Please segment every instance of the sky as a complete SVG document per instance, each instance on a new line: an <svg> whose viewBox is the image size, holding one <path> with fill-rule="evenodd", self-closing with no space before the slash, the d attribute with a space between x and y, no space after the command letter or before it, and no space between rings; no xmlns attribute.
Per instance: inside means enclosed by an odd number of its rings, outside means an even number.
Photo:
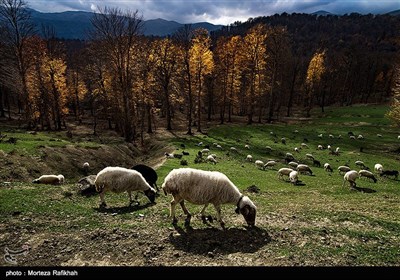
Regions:
<svg viewBox="0 0 400 280"><path fill-rule="evenodd" d="M342 14L356 12L363 14L371 13L376 14L384 13L400 9L400 0L374 0L372 1L362 0L254 0L25 0L30 8L43 12L84 11L95 11L100 7L118 7L123 10L128 9L133 11L138 10L145 20L160 18L176 21L180 23L211 22L209 23L227 25L236 21L241 21L243 22L252 17L273 15L285 12L290 13L311 13L316 11L323 10L336 14Z"/></svg>

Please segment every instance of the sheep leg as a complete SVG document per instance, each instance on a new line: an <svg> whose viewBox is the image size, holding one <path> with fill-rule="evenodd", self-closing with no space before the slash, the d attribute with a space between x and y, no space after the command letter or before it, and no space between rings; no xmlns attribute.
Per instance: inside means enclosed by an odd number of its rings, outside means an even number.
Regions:
<svg viewBox="0 0 400 280"><path fill-rule="evenodd" d="M222 228L223 229L225 229L225 224L222 220L221 211L221 206L219 205L215 205L214 203L215 210L216 208L217 216L217 220L219 221Z"/></svg>
<svg viewBox="0 0 400 280"><path fill-rule="evenodd" d="M174 224L177 224L177 218L175 216L175 210L177 202L175 199L175 198L171 201L170 206L170 217L172 217L173 218L172 223L172 224L176 225Z"/></svg>
<svg viewBox="0 0 400 280"><path fill-rule="evenodd" d="M100 208L107 207L106 203L104 199L104 193L102 192L99 194L100 198L100 203L101 201L100 206Z"/></svg>
<svg viewBox="0 0 400 280"><path fill-rule="evenodd" d="M180 203L182 209L187 216L185 220L185 226L189 226L190 225L191 215L186 207L184 203L184 201L183 199Z"/></svg>
<svg viewBox="0 0 400 280"><path fill-rule="evenodd" d="M132 192L130 191L126 191L128 192L129 200L129 206L131 206L134 202L138 204L139 204L138 199L137 201L138 197L138 193L136 193L135 198L136 199L132 200Z"/></svg>
<svg viewBox="0 0 400 280"><path fill-rule="evenodd" d="M207 223L206 218L206 216L204 214L205 210L208 206L209 205L207 202L207 205L206 203L200 213L201 214L201 218L203 222L204 223L206 224Z"/></svg>

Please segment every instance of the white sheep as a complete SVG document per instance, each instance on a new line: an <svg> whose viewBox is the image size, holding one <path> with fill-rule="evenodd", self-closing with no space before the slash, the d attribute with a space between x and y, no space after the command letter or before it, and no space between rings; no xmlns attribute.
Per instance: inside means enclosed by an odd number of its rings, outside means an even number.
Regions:
<svg viewBox="0 0 400 280"><path fill-rule="evenodd" d="M358 172L359 174L360 179L361 177L365 177L373 180L375 184L377 181L377 180L373 174L373 173L367 170L361 170Z"/></svg>
<svg viewBox="0 0 400 280"><path fill-rule="evenodd" d="M332 149L331 145L329 145L328 144L327 149L331 151Z"/></svg>
<svg viewBox="0 0 400 280"><path fill-rule="evenodd" d="M82 166L83 170L88 171L90 167L90 164L88 162L84 162Z"/></svg>
<svg viewBox="0 0 400 280"><path fill-rule="evenodd" d="M252 162L253 160L253 159L252 155L249 154L248 156L247 154L246 161Z"/></svg>
<svg viewBox="0 0 400 280"><path fill-rule="evenodd" d="M289 166L293 168L297 168L298 164L299 163L295 162L292 161L288 163Z"/></svg>
<svg viewBox="0 0 400 280"><path fill-rule="evenodd" d="M143 191L150 201L154 203L156 191L148 184L144 178L141 173L135 170L118 167L106 167L98 173L96 177L95 182L96 191L99 192L101 202L100 207L106 207L104 196L106 192L111 191L116 193L120 193L126 191L128 192L130 202L130 206L133 202L132 197L132 191Z"/></svg>
<svg viewBox="0 0 400 280"><path fill-rule="evenodd" d="M211 163L216 164L217 162L216 158L214 157L212 156L214 155L208 155L206 159L206 161Z"/></svg>
<svg viewBox="0 0 400 280"><path fill-rule="evenodd" d="M296 169L298 172L302 174L303 173L309 173L311 176L313 173L309 166L304 164L299 164Z"/></svg>
<svg viewBox="0 0 400 280"><path fill-rule="evenodd" d="M257 160L256 159L255 164L258 168L264 169L264 165L263 161L259 160Z"/></svg>
<svg viewBox="0 0 400 280"><path fill-rule="evenodd" d="M216 148L221 149L222 149L222 146L218 144L217 146L216 144Z"/></svg>
<svg viewBox="0 0 400 280"><path fill-rule="evenodd" d="M397 139L400 140L400 135L398 135Z"/></svg>
<svg viewBox="0 0 400 280"><path fill-rule="evenodd" d="M231 204L236 205L236 213L241 213L249 226L255 226L256 211L256 207L249 197L242 195L239 190L229 179L225 174L215 171L206 171L189 168L173 169L166 177L162 185L162 188L165 194L172 194L173 198L170 208L170 214L173 224L177 224L177 219L175 215L175 209L178 202L187 216L185 221L185 225L190 226L191 215L185 206L184 201L186 200L194 204L201 205L205 205L200 213L204 222L205 220L205 210L209 204L213 204L217 213L217 218L222 228L224 228L224 224L221 213L221 204Z"/></svg>
<svg viewBox="0 0 400 280"><path fill-rule="evenodd" d="M329 134L329 138L333 139L335 137L331 134Z"/></svg>
<svg viewBox="0 0 400 280"><path fill-rule="evenodd" d="M305 155L307 159L308 158L312 160L314 160L314 156L311 154L307 154Z"/></svg>
<svg viewBox="0 0 400 280"><path fill-rule="evenodd" d="M236 148L234 147L230 147L230 150L233 152L238 152Z"/></svg>
<svg viewBox="0 0 400 280"><path fill-rule="evenodd" d="M359 134L361 135L358 135L357 139L362 140L364 139L363 135Z"/></svg>
<svg viewBox="0 0 400 280"><path fill-rule="evenodd" d="M196 145L198 146L202 146L203 144L203 142L200 142Z"/></svg>
<svg viewBox="0 0 400 280"><path fill-rule="evenodd" d="M296 185L298 181L298 173L297 171L293 171L289 173L289 178L290 182L294 185Z"/></svg>
<svg viewBox="0 0 400 280"><path fill-rule="evenodd" d="M267 151L272 151L273 149L269 146L267 146L265 147Z"/></svg>
<svg viewBox="0 0 400 280"><path fill-rule="evenodd" d="M32 183L44 184L59 185L64 183L65 181L65 179L63 175L59 174L60 175L43 175L38 178L33 180Z"/></svg>
<svg viewBox="0 0 400 280"><path fill-rule="evenodd" d="M201 150L202 155L209 155L207 154L211 151L210 150L206 148Z"/></svg>
<svg viewBox="0 0 400 280"><path fill-rule="evenodd" d="M355 164L360 167L363 168L365 168L365 166L364 162L363 162L359 160L355 161Z"/></svg>
<svg viewBox="0 0 400 280"><path fill-rule="evenodd" d="M333 170L330 165L329 163L325 163L324 166L324 170L328 172L331 172L332 174Z"/></svg>
<svg viewBox="0 0 400 280"><path fill-rule="evenodd" d="M166 152L163 154L167 157L165 158L171 159L175 158L173 153L171 153L171 154Z"/></svg>
<svg viewBox="0 0 400 280"><path fill-rule="evenodd" d="M336 154L340 154L339 153L340 148L338 146L335 151Z"/></svg>
<svg viewBox="0 0 400 280"><path fill-rule="evenodd" d="M299 148L295 147L294 150L295 152L300 153Z"/></svg>
<svg viewBox="0 0 400 280"><path fill-rule="evenodd" d="M318 145L317 149L319 150L323 150L324 149L322 145Z"/></svg>
<svg viewBox="0 0 400 280"><path fill-rule="evenodd" d="M339 134L338 139L342 139L342 135L340 135Z"/></svg>
<svg viewBox="0 0 400 280"><path fill-rule="evenodd" d="M245 146L246 149L250 149L250 147L247 143Z"/></svg>
<svg viewBox="0 0 400 280"><path fill-rule="evenodd" d="M344 186L346 181L348 181L350 183L350 187L356 186L355 180L359 177L359 176L358 172L354 170L349 170L351 171L346 172L344 176L343 185Z"/></svg>
<svg viewBox="0 0 400 280"><path fill-rule="evenodd" d="M301 147L304 148L309 148L309 146L305 143L301 143Z"/></svg>
<svg viewBox="0 0 400 280"><path fill-rule="evenodd" d="M377 137L381 138L383 136L381 134L377 134Z"/></svg>
<svg viewBox="0 0 400 280"><path fill-rule="evenodd" d="M382 173L383 169L383 168L382 164L376 163L378 164L375 164L374 168L375 172L379 173L380 175Z"/></svg>
<svg viewBox="0 0 400 280"><path fill-rule="evenodd" d="M345 173L351 170L348 166L339 166L338 168L339 174L343 174L341 172Z"/></svg>
<svg viewBox="0 0 400 280"><path fill-rule="evenodd" d="M277 163L278 162L271 160L273 161L269 161L264 165L264 169L266 169L268 167L272 167L276 165Z"/></svg>
<svg viewBox="0 0 400 280"><path fill-rule="evenodd" d="M323 137L323 134L319 134L318 137L321 138Z"/></svg>
<svg viewBox="0 0 400 280"><path fill-rule="evenodd" d="M294 170L290 168L282 168L280 169L279 169L277 173L278 173L278 179L283 179L284 174L285 176L289 176L289 174Z"/></svg>
<svg viewBox="0 0 400 280"><path fill-rule="evenodd" d="M350 135L349 138L355 140L356 138L354 135Z"/></svg>

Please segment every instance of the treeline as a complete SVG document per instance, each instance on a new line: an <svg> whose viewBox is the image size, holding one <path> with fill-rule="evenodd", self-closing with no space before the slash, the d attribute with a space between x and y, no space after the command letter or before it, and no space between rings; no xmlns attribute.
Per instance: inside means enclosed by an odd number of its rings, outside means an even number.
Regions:
<svg viewBox="0 0 400 280"><path fill-rule="evenodd" d="M399 45L400 17L350 14L343 16L317 16L302 14L285 14L250 19L244 23L238 22L211 34L203 29L192 30L189 24L168 39L141 36L142 20L137 12L106 8L92 16L93 31L86 42L59 40L51 27L42 27L42 37L37 36L23 0L0 0L1 27L0 32L0 117L12 118L11 108L18 108L18 118L31 129L64 129L66 116L74 116L78 122L88 112L93 119L95 134L98 120L107 120L110 129L115 129L128 141L134 141L154 131L156 113L165 118L166 129L174 129L174 115L178 110L186 115L188 135L192 133L192 129L201 132L204 120L218 119L221 123L233 121L233 115L246 116L248 122L269 122L287 116L310 116L310 110L315 106L323 107L331 104L350 105L354 103L383 102L388 100L392 93L398 61Z"/></svg>

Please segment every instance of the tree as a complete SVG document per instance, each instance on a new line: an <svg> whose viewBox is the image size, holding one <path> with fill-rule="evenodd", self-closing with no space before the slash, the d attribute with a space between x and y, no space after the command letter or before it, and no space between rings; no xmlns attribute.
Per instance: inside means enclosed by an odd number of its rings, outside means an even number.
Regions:
<svg viewBox="0 0 400 280"><path fill-rule="evenodd" d="M400 66L399 64L395 66L394 72L395 70L391 88L392 90L393 96L391 105L390 110L387 114L387 117L391 119L396 125L400 127Z"/></svg>
<svg viewBox="0 0 400 280"><path fill-rule="evenodd" d="M307 70L306 85L306 97L305 101L306 109L306 113L307 117L310 117L310 112L312 108L312 100L315 94L321 92L321 84L322 78L326 70L325 63L325 50L323 51L319 51L315 53L310 62Z"/></svg>
<svg viewBox="0 0 400 280"><path fill-rule="evenodd" d="M213 54L210 49L211 44L211 40L206 29L200 28L195 30L193 39L192 40L192 45L189 51L190 55L191 75L193 76L194 86L197 93L197 117L198 121L197 126L197 131L201 133L201 100L203 89L203 85L205 76L211 73L214 67Z"/></svg>
<svg viewBox="0 0 400 280"><path fill-rule="evenodd" d="M9 62L7 69L11 75L16 74L18 78L14 86L16 91L19 95L25 114L25 119L29 127L31 126L31 122L30 118L31 114L30 105L28 101L29 98L27 88L27 73L30 66L29 58L26 54L26 42L35 32L34 26L31 20L31 16L25 1L21 0L0 0L0 16L1 24L4 29L3 35L1 38L2 43L10 49L10 53L12 58Z"/></svg>

